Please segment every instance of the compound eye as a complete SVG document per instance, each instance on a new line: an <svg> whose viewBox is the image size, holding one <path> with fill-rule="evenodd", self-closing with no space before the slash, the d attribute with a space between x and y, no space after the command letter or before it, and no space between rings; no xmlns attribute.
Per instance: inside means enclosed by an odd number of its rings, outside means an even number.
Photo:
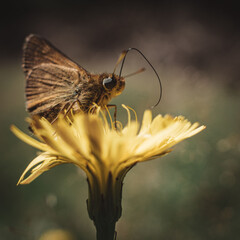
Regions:
<svg viewBox="0 0 240 240"><path fill-rule="evenodd" d="M117 82L115 78L113 76L112 78L110 77L103 79L103 85L106 90L110 90L114 88L115 87Z"/></svg>

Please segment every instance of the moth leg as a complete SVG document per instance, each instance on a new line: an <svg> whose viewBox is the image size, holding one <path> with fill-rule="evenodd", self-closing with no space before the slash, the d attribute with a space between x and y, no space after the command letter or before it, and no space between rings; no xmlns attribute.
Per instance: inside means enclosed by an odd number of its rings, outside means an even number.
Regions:
<svg viewBox="0 0 240 240"><path fill-rule="evenodd" d="M115 108L114 111L114 126L116 130L117 128L117 106L114 104L109 104L105 106L108 108L110 108L114 107Z"/></svg>
<svg viewBox="0 0 240 240"><path fill-rule="evenodd" d="M62 106L59 112L56 117L51 121L51 124L53 124L58 118L59 113L60 113L64 110L67 105L68 104L66 104Z"/></svg>
<svg viewBox="0 0 240 240"><path fill-rule="evenodd" d="M64 119L66 117L69 112L73 107L73 105L78 101L76 100L72 102L67 109L64 115Z"/></svg>
<svg viewBox="0 0 240 240"><path fill-rule="evenodd" d="M80 111L83 111L82 108L83 110L83 107L79 99L76 100L76 101L78 105Z"/></svg>
<svg viewBox="0 0 240 240"><path fill-rule="evenodd" d="M52 124L57 120L60 113L63 112L63 111L66 107L66 112L64 114L64 119L66 117L69 112L72 108L73 106L76 102L77 101L74 101L67 107L68 104L63 105L63 106L60 110L58 114L53 120L52 122L51 120L51 124Z"/></svg>

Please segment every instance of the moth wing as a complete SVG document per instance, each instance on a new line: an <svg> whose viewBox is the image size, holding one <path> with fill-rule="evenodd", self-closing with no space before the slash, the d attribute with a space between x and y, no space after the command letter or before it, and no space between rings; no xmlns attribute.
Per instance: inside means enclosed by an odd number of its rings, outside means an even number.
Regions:
<svg viewBox="0 0 240 240"><path fill-rule="evenodd" d="M38 65L42 64L43 63L48 63L60 65L71 68L73 68L87 72L86 70L81 67L76 63L69 58L45 39L34 34L30 34L25 40L23 47L23 56L22 65L25 75L27 76L32 69Z"/></svg>
<svg viewBox="0 0 240 240"><path fill-rule="evenodd" d="M80 82L79 75L80 77L78 70L64 66L53 64L43 63L33 68L27 77L25 93L26 95L26 107L29 112L33 115L37 114L44 115L43 113L55 108L58 106L63 106L70 102L74 100L75 92L75 83L78 82L78 87Z"/></svg>

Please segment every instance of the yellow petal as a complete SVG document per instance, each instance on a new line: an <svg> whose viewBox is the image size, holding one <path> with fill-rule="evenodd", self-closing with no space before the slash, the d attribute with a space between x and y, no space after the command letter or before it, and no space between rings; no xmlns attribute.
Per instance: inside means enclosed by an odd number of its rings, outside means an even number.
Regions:
<svg viewBox="0 0 240 240"><path fill-rule="evenodd" d="M144 113L142 123L141 125L140 134L144 132L148 131L152 121L152 112L150 110L146 110Z"/></svg>
<svg viewBox="0 0 240 240"><path fill-rule="evenodd" d="M50 149L48 145L45 144L38 141L24 133L15 126L13 124L10 128L13 133L19 138L26 143L34 147L43 151L48 151Z"/></svg>
<svg viewBox="0 0 240 240"><path fill-rule="evenodd" d="M32 161L27 167L21 176L17 184L28 184L30 183L40 175L44 172L48 170L57 165L64 163L65 162L59 159L59 158L48 153L42 153L33 160ZM24 178L27 172L32 169L31 173L25 180ZM31 168L36 167L33 169Z"/></svg>
<svg viewBox="0 0 240 240"><path fill-rule="evenodd" d="M43 172L48 170L54 166L63 163L73 163L77 165L85 171L89 179L92 178L99 182L99 186L104 187L104 181L109 175L109 173L113 174L113 179L117 179L118 174L124 174L134 165L138 162L145 161L161 156L170 152L172 147L181 141L194 135L203 130L206 126L201 126L197 123L192 124L182 116L174 117L167 115L163 116L159 115L152 119L152 112L149 110L145 111L142 122L141 128L136 116L134 121L131 120L131 110L135 114L134 110L123 105L123 107L127 110L128 122L125 127L115 130L111 118L109 123L103 113L99 114L72 114L71 120L63 116L59 116L57 123L53 125L43 118L37 118L32 121L31 124L37 137L46 143L39 142L23 133L15 127L11 127L12 131L23 140L33 146L46 152L48 152L39 156L32 161L24 172L18 183L24 184L29 183ZM25 174L31 170L33 172L24 180Z"/></svg>

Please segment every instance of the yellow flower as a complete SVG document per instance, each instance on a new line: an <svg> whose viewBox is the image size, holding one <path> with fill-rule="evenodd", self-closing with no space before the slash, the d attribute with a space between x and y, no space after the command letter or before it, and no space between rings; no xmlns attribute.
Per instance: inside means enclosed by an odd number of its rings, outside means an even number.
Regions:
<svg viewBox="0 0 240 240"><path fill-rule="evenodd" d="M131 120L130 108L123 105L128 114L128 122L126 126L116 131L111 120L110 125L101 111L94 115L76 114L72 116L71 120L60 116L56 124L52 125L44 118L36 118L31 121L31 125L35 135L39 138L40 142L25 134L14 126L10 128L18 137L27 143L39 149L43 152L30 163L20 178L18 184L27 184L31 182L41 174L55 166L65 163L72 163L78 166L86 173L89 187L89 196L87 202L88 210L90 218L94 221L98 234L105 231L110 235L114 234L115 224L121 215L121 205L122 183L125 176L130 169L139 162L145 161L162 156L170 152L172 147L181 141L194 135L203 130L206 126L201 126L197 123L192 124L181 116L173 118L172 116L168 115L163 116L159 115L152 119L152 114L150 110L145 111L141 126L137 120ZM112 239L106 237L106 232L104 237L97 239ZM30 175L25 178L25 176L30 170Z"/></svg>

